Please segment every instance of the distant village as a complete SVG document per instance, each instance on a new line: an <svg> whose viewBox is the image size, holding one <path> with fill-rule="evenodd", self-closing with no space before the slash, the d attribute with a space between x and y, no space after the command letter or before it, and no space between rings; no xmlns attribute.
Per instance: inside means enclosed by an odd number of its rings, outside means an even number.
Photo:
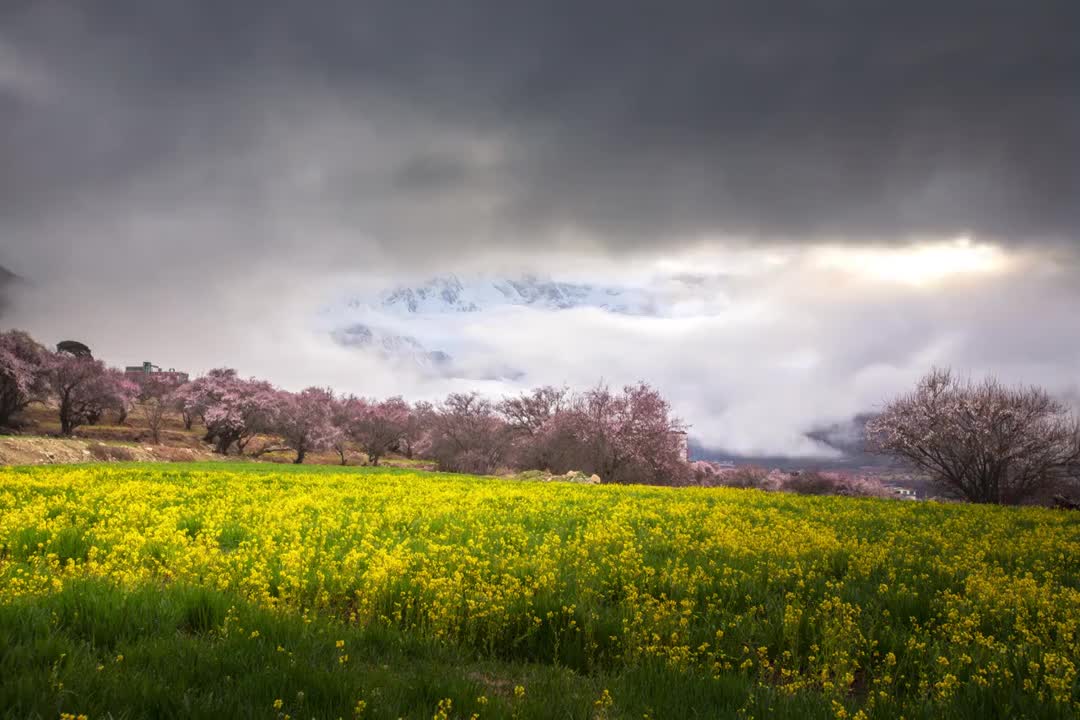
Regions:
<svg viewBox="0 0 1080 720"><path fill-rule="evenodd" d="M149 361L145 361L139 365L129 365L124 368L124 373L126 377L137 382L151 377L155 380L164 384L177 387L189 381L189 374L172 368L165 370L161 367ZM58 343L56 349L58 353L64 353L78 357L93 358L90 347L80 341L66 340Z"/></svg>
<svg viewBox="0 0 1080 720"><path fill-rule="evenodd" d="M157 381L171 386L178 387L189 381L189 374L172 368L165 370L149 361L145 361L140 365L124 367L124 375L137 382L150 377Z"/></svg>

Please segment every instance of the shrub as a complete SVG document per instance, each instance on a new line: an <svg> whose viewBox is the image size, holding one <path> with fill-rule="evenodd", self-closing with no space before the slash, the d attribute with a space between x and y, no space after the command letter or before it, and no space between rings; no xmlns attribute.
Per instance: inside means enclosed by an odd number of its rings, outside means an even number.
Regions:
<svg viewBox="0 0 1080 720"><path fill-rule="evenodd" d="M835 478L816 472L791 473L782 485L784 491L805 495L826 495L837 494L840 484Z"/></svg>
<svg viewBox="0 0 1080 720"><path fill-rule="evenodd" d="M749 489L767 489L769 474L765 469L756 466L748 465L738 467L720 475L720 484L726 487Z"/></svg>

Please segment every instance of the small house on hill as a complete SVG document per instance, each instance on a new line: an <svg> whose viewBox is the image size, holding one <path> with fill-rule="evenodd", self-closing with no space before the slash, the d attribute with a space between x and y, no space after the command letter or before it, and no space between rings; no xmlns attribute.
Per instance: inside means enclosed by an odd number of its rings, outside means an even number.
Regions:
<svg viewBox="0 0 1080 720"><path fill-rule="evenodd" d="M138 366L125 366L125 376L133 381L138 382L149 379L175 387L188 382L189 374L172 368L165 370L147 361Z"/></svg>

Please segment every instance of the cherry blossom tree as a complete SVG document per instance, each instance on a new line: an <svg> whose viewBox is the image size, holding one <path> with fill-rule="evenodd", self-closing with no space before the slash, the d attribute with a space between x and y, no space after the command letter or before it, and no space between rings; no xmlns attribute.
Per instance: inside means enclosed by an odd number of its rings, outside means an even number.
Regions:
<svg viewBox="0 0 1080 720"><path fill-rule="evenodd" d="M113 384L114 391L113 396L113 405L109 408L116 413L117 424L124 425L133 407L139 398L142 391L139 383L134 381L118 368L110 368L108 372L110 380Z"/></svg>
<svg viewBox="0 0 1080 720"><path fill-rule="evenodd" d="M347 454L353 441L353 437L361 418L367 407L367 401L351 395L346 397L335 399L333 405L331 413L331 421L335 431L332 436L331 447L338 455L342 466L347 465Z"/></svg>
<svg viewBox="0 0 1080 720"><path fill-rule="evenodd" d="M544 386L511 398L505 398L495 407L506 421L511 430L524 435L534 436L541 432L545 424L553 418L567 404L568 392L566 388L557 388L550 386Z"/></svg>
<svg viewBox="0 0 1080 720"><path fill-rule="evenodd" d="M626 482L645 482L655 484L682 484L687 481L689 474L686 452L686 424L672 415L670 405L660 392L646 383L641 383L624 387L616 435L623 446L621 451L628 470Z"/></svg>
<svg viewBox="0 0 1080 720"><path fill-rule="evenodd" d="M436 461L441 469L486 473L507 465L524 469L540 469L561 473L572 470L599 475L605 482L667 484L683 484L693 477L685 455L685 426L671 414L669 405L657 390L644 383L624 387L618 394L602 384L583 393L570 394L566 389L543 387L493 405L475 393L450 395L440 406L431 410L424 442L424 455Z"/></svg>
<svg viewBox="0 0 1080 720"><path fill-rule="evenodd" d="M991 377L979 383L958 380L949 370L935 369L922 378L913 392L890 401L883 412L867 424L867 440L871 448L900 459L931 475L937 482L955 494L972 502L1011 504L1022 503L1080 475L1080 420L1063 404L1038 387L1006 387Z"/></svg>
<svg viewBox="0 0 1080 720"><path fill-rule="evenodd" d="M185 430L191 430L195 419L200 418L204 408L200 407L200 391L196 381L190 381L175 388L170 395L174 409L180 413Z"/></svg>
<svg viewBox="0 0 1080 720"><path fill-rule="evenodd" d="M400 441L400 450L405 457L411 459L415 456L423 454L430 445L432 419L434 415L434 408L430 402L421 401L414 404L410 410L409 417Z"/></svg>
<svg viewBox="0 0 1080 720"><path fill-rule="evenodd" d="M253 379L241 380L233 369L217 369L194 381L198 384L195 407L200 409L207 430L206 441L214 443L216 452L226 455L235 443L240 454L254 436L273 431L276 426L281 404L280 394L270 383Z"/></svg>
<svg viewBox="0 0 1080 720"><path fill-rule="evenodd" d="M154 444L160 444L162 431L168 410L176 406L176 401L172 396L172 392L176 389L170 384L149 375L138 384L138 393L135 404L146 423Z"/></svg>
<svg viewBox="0 0 1080 720"><path fill-rule="evenodd" d="M370 463L377 466L380 459L393 450L397 449L407 431L411 412L409 405L400 397L392 397L381 401L366 403L353 425L352 437L367 455Z"/></svg>
<svg viewBox="0 0 1080 720"><path fill-rule="evenodd" d="M47 371L50 354L45 348L36 342L25 332L13 330L0 334L0 427L10 426L15 420L16 416L32 402L45 399L48 393Z"/></svg>
<svg viewBox="0 0 1080 720"><path fill-rule="evenodd" d="M565 443L560 443L560 429L565 423L557 423L556 419L569 403L568 389L545 386L514 397L505 398L496 405L496 409L504 420L513 438L514 463L524 468L547 469L559 464L556 455L559 448L565 447Z"/></svg>
<svg viewBox="0 0 1080 720"><path fill-rule="evenodd" d="M223 397L241 381L236 370L231 368L215 368L191 382L183 384L174 394L185 418L185 428L190 429L193 418L200 418L208 429L203 441L213 442L215 437L206 421L205 414L210 407L220 402Z"/></svg>
<svg viewBox="0 0 1080 720"><path fill-rule="evenodd" d="M494 471L503 464L509 447L510 437L505 424L495 411L491 402L474 393L453 393L432 413L428 457L435 460L441 469L457 472L488 474Z"/></svg>
<svg viewBox="0 0 1080 720"><path fill-rule="evenodd" d="M115 406L117 390L114 380L100 360L63 353L53 353L49 357L47 375L50 393L59 405L59 415L62 435L69 436L80 426L101 415L106 408Z"/></svg>
<svg viewBox="0 0 1080 720"><path fill-rule="evenodd" d="M684 448L685 426L670 413L670 406L657 390L644 382L624 387L620 394L602 384L572 397L568 407L555 413L539 436L547 445L546 456L552 464L551 471L575 470L598 474L604 482L663 484L682 484L691 480L692 470L686 461Z"/></svg>
<svg viewBox="0 0 1080 720"><path fill-rule="evenodd" d="M333 423L334 415L334 394L328 389L316 387L309 387L298 393L281 393L275 428L287 446L295 450L297 454L294 464L302 464L308 452L327 449L333 446L338 430Z"/></svg>

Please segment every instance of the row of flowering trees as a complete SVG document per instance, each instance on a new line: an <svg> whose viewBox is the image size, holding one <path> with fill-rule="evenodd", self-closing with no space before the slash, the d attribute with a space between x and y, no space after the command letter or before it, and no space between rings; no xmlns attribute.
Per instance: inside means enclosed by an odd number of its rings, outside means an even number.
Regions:
<svg viewBox="0 0 1080 720"><path fill-rule="evenodd" d="M58 409L61 433L68 436L81 425L97 422L106 411L113 411L122 422L140 398L142 389L118 370L107 368L102 362L91 357L59 351L50 351L21 331L0 332L0 427L12 426L20 412L33 402L54 401Z"/></svg>
<svg viewBox="0 0 1080 720"><path fill-rule="evenodd" d="M360 449L375 466L389 453L431 460L444 470L484 474L503 469L577 470L597 474L607 482L680 483L689 478L683 443L684 428L658 391L643 382L615 392L603 384L578 394L563 388L545 387L494 402L475 393L452 393L442 402L409 404L399 396L380 400L336 395L329 389L310 387L296 394L278 390L264 381L240 378L234 369L217 369L174 391L174 403L189 425L198 419L206 429L205 439L221 453L248 452L253 437L275 438L250 451L253 455L286 448L296 452L296 462L303 462L309 452L333 450L344 465L349 447Z"/></svg>
<svg viewBox="0 0 1080 720"><path fill-rule="evenodd" d="M204 439L218 452L257 455L290 448L299 464L312 452L334 451L343 465L353 447L363 452L371 464L378 464L389 452L430 460L443 470L474 473L534 469L561 473L573 470L599 475L606 482L677 484L688 479L683 427L659 392L643 382L617 391L602 384L580 393L548 386L494 402L475 393L451 393L443 402L410 404L399 396L380 400L338 395L326 388L311 387L293 394L262 380L241 377L235 369L219 368L177 388L161 383L150 374L135 381L89 357L47 350L23 332L0 333L0 426L12 425L20 411L33 402L50 402L58 408L62 434L69 435L82 424L97 422L108 410L122 423L134 408L143 416L153 441L159 443L166 416L177 412L188 430L198 423L205 429Z"/></svg>
<svg viewBox="0 0 1080 720"><path fill-rule="evenodd" d="M453 393L440 403L408 403L399 397L377 400L337 395L325 388L311 387L297 393L280 390L266 381L240 377L234 369L216 369L179 388L161 384L150 374L136 382L83 353L47 350L22 331L0 332L0 427L13 425L19 413L32 402L50 402L58 408L61 433L65 435L111 411L121 423L137 407L157 443L167 414L180 413L187 430L198 420L205 429L205 439L220 453L260 454L290 448L299 464L312 452L333 450L345 465L350 449L360 449L374 465L391 452L433 461L443 470L486 474L502 469L534 469L560 473L572 470L599 475L605 482L680 484L701 475L701 467L691 468L685 457L685 428L657 390L642 382L616 391L602 384L579 393L548 386L494 402L475 393ZM894 399L865 428L869 447L921 470L954 495L973 502L1021 503L1062 488L1074 488L1080 480L1080 419L1064 403L1037 387L1006 387L991 378L981 383L962 381L947 370L934 370L921 380L914 392Z"/></svg>

